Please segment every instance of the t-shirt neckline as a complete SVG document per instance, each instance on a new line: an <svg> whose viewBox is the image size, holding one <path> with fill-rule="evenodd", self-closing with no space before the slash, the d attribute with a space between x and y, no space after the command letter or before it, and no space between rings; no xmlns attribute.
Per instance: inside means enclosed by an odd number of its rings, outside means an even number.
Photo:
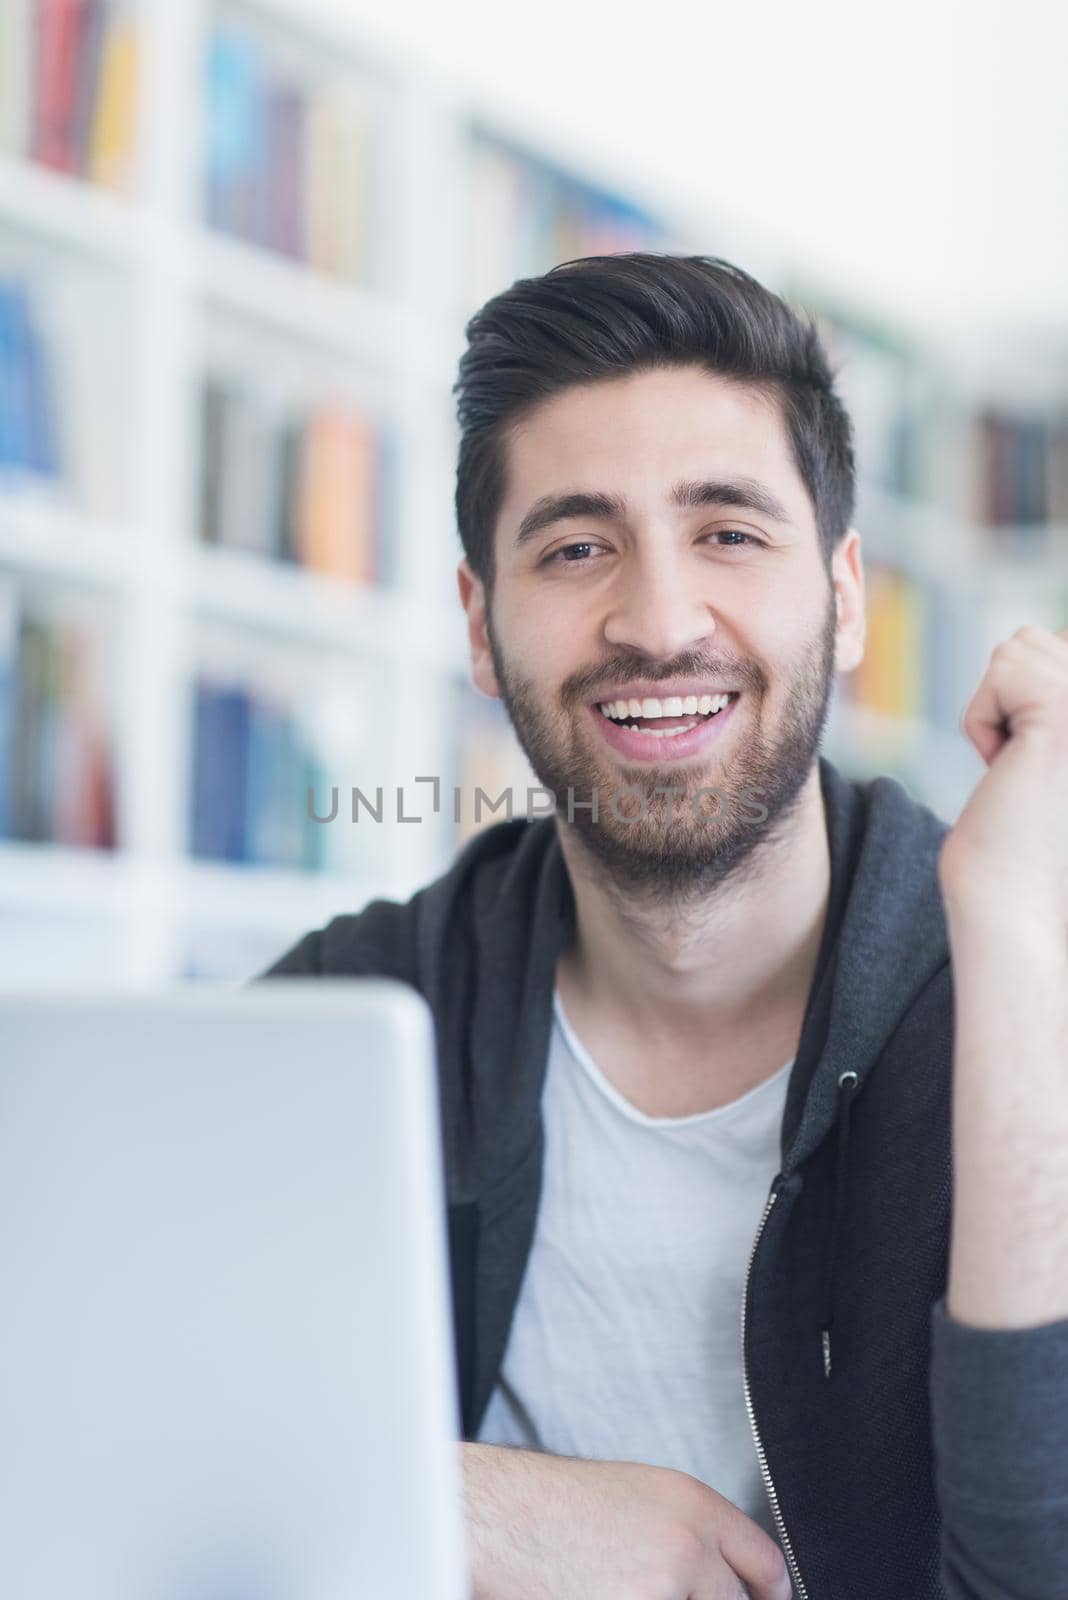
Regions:
<svg viewBox="0 0 1068 1600"><path fill-rule="evenodd" d="M575 1033L566 1014L558 987L554 986L553 1003L556 1020L573 1055L600 1093L630 1120L644 1127L656 1129L679 1129L722 1120L748 1105L757 1097L771 1090L792 1067L796 1058L792 1057L774 1074L727 1104L706 1111L674 1116L652 1116L634 1105L609 1081Z"/></svg>

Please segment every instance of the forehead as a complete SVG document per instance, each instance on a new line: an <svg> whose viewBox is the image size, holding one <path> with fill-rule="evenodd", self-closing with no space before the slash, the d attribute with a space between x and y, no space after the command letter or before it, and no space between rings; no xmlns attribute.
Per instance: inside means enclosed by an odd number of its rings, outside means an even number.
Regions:
<svg viewBox="0 0 1068 1600"><path fill-rule="evenodd" d="M507 446L506 491L500 519L506 524L522 516L527 506L544 493L574 489L610 491L638 501L664 496L677 479L745 475L772 486L800 523L812 515L805 487L796 468L777 398L742 383L692 368L668 368L571 387L545 401L510 431Z"/></svg>

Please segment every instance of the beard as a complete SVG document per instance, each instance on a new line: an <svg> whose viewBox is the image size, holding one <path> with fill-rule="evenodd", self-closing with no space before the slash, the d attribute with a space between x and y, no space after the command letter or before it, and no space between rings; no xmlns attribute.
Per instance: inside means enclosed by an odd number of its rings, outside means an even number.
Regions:
<svg viewBox="0 0 1068 1600"><path fill-rule="evenodd" d="M757 664L691 654L660 668L625 657L571 676L560 689L560 711L546 707L531 681L509 667L487 614L487 633L501 697L520 744L539 782L554 795L558 827L572 829L590 862L607 883L653 903L683 905L703 897L741 869L757 849L783 837L820 746L833 690L837 613L832 589L819 627L803 647L791 672L777 728L765 726L768 678ZM616 759L590 723L589 704L598 687L611 683L623 693L628 677L662 681L683 677L706 677L712 692L720 681L743 690L732 718L746 717L745 725L719 735L728 744L712 743L704 760L633 764ZM719 796L697 793L714 786Z"/></svg>

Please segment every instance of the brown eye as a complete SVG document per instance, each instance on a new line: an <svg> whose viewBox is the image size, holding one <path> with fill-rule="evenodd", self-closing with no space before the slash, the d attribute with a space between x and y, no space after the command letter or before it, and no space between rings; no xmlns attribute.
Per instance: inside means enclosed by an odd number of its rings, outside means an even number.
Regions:
<svg viewBox="0 0 1068 1600"><path fill-rule="evenodd" d="M743 541L752 546L759 546L762 542L751 535L740 530L715 530L710 537L717 539L728 538L732 540ZM742 548L741 544L732 543L728 545L721 545L720 548Z"/></svg>
<svg viewBox="0 0 1068 1600"><path fill-rule="evenodd" d="M585 561L564 560L570 552L579 551L591 551L599 548L592 543L584 541L561 547L545 558L544 564L569 564L573 565L586 564Z"/></svg>

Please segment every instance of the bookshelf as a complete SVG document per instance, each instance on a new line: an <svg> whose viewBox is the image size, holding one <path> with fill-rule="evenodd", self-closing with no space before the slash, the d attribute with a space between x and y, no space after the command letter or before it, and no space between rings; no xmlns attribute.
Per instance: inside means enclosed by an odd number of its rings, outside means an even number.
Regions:
<svg viewBox="0 0 1068 1600"><path fill-rule="evenodd" d="M36 48L38 0L11 0L0 22L0 322L8 376L0 395L0 789L10 796L0 833L0 949L8 981L148 984L179 976L240 982L308 929L377 895L405 896L440 872L478 825L472 796L535 784L499 706L469 685L452 510L456 433L450 393L467 315L501 285L577 253L646 247L722 252L822 315L859 428L862 481L858 515L868 564L872 646L859 686L838 685L826 749L850 773L890 771L951 817L980 771L955 721L995 639L1026 620L1068 623L1068 374L1045 392L977 381L866 312L827 303L766 242L737 238L716 215L661 216L647 198L616 193L612 177L542 151L445 90L428 91L414 64L377 55L344 19L285 0L49 0L53 68ZM320 816L339 806L329 825L303 815L309 784Z"/></svg>

